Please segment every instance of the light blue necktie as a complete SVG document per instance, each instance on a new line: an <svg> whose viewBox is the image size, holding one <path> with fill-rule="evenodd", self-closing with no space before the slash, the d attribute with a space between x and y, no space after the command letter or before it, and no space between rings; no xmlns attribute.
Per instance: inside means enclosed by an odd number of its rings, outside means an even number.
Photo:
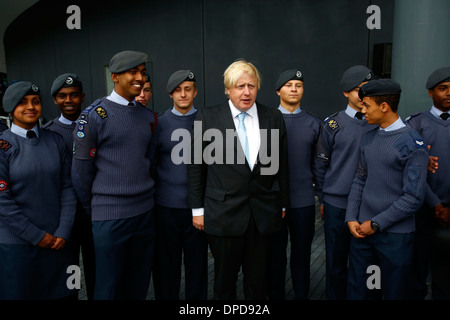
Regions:
<svg viewBox="0 0 450 320"><path fill-rule="evenodd" d="M246 129L244 122L245 116L248 114L244 112L239 114L238 115L239 122L238 127L238 135L246 158L249 164L250 164L249 159L249 152L248 139Z"/></svg>

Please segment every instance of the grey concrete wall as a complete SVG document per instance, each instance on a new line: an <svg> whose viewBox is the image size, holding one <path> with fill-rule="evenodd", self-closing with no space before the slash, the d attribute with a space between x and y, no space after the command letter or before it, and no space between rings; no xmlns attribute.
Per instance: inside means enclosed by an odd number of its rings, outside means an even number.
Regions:
<svg viewBox="0 0 450 320"><path fill-rule="evenodd" d="M393 40L392 77L402 85L402 94L399 107L399 113L404 117L414 113L428 109L433 105L425 86L428 76L438 67L450 66L450 38L448 34L450 27L450 0L396 0L394 12Z"/></svg>

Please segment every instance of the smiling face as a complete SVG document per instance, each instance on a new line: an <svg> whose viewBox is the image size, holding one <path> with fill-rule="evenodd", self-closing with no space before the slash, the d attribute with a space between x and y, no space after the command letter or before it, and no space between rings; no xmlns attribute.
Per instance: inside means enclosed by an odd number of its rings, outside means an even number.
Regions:
<svg viewBox="0 0 450 320"><path fill-rule="evenodd" d="M429 96L432 98L434 106L440 110L444 112L446 112L450 111L450 82L442 82L436 86L431 90L429 90Z"/></svg>
<svg viewBox="0 0 450 320"><path fill-rule="evenodd" d="M27 130L32 129L36 124L41 116L42 110L41 103L39 95L25 95L21 100L14 110L12 115L14 124Z"/></svg>
<svg viewBox="0 0 450 320"><path fill-rule="evenodd" d="M57 92L53 98L55 103L58 107L65 118L69 120L76 121L81 113L81 107L85 96L80 87L65 87L67 88L62 88Z"/></svg>
<svg viewBox="0 0 450 320"><path fill-rule="evenodd" d="M146 78L146 71L145 64L142 64L137 67L131 69L119 74L111 74L112 79L115 84L114 89L116 92L118 94L129 101L132 101L140 94L145 82Z"/></svg>
<svg viewBox="0 0 450 320"><path fill-rule="evenodd" d="M256 101L257 93L257 81L256 77L246 72L238 78L234 87L226 88L225 91L232 103L239 111L244 112L251 108Z"/></svg>

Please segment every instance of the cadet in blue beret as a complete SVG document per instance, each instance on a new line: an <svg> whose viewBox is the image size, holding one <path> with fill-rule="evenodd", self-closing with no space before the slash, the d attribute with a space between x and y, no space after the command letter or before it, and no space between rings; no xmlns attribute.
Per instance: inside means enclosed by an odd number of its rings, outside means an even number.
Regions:
<svg viewBox="0 0 450 320"><path fill-rule="evenodd" d="M358 148L361 137L372 128L364 118L361 111L363 106L362 102L358 95L361 86L373 80L375 76L370 69L362 65L356 65L347 69L342 75L340 81L340 87L347 101L347 105L345 109L333 114L325 119L315 151L314 170L321 214L324 224L326 251L326 296L328 300L341 300L346 299L347 279L347 265L350 242L350 235L344 221L347 204L347 200L351 185L358 162L359 155Z"/></svg>
<svg viewBox="0 0 450 320"><path fill-rule="evenodd" d="M159 300L178 300L180 291L181 269L184 264L185 284L185 299L190 300L205 300L207 296L208 282L207 250L208 246L205 232L194 227L192 221L192 212L188 204L187 175L187 163L190 159L185 159L184 163L175 163L171 153L180 141L172 140L172 134L176 131L182 130L190 133L192 129L197 110L194 106L194 100L197 94L195 74L190 70L178 70L169 77L166 88L169 95L173 101L173 106L159 116L155 137L156 143L156 153L155 170L156 190L155 194L157 230L156 261L154 276L155 292L155 298Z"/></svg>
<svg viewBox="0 0 450 320"><path fill-rule="evenodd" d="M427 181L429 189L424 205L416 214L416 228L420 232L416 232L416 257L415 272L416 280L411 291L415 294L413 298L423 300L428 293L427 278L430 271L432 276L431 291L434 300L450 300L450 260L448 256L450 233L449 223L450 219L450 161L449 147L450 143L450 67L443 67L435 70L429 75L425 86L432 101L432 106L428 110L411 115L406 121L423 137L425 143L429 149L430 157L434 162L438 161L439 165L428 172Z"/></svg>
<svg viewBox="0 0 450 320"><path fill-rule="evenodd" d="M287 132L289 175L289 185L291 204L286 210L286 214L281 231L276 233L271 239L271 248L269 264L267 291L269 299L280 300L285 300L285 290L287 259L287 245L289 236L291 242L290 265L293 287L296 299L307 299L309 291L311 246L314 235L315 213L315 200L312 164L314 157L314 151L321 128L321 120L300 107L304 92L304 79L303 72L298 69L289 69L280 74L275 84L275 90L280 99L278 109L283 115Z"/></svg>
<svg viewBox="0 0 450 320"><path fill-rule="evenodd" d="M48 122L43 126L45 129L59 133L64 139L66 144L67 150L72 150L73 146L73 132L76 126L76 121L81 113L83 103L85 96L83 89L83 85L78 75L73 73L66 73L57 77L52 84L50 92L54 102L61 112L60 116ZM93 297L94 283L95 273L92 227L90 219L83 208L80 201L77 201L77 208L72 235L72 239L69 245L74 251L75 260L79 266L80 248L82 254L83 268L85 277L87 297L90 301ZM71 157L69 162L73 163Z"/></svg>
<svg viewBox="0 0 450 320"><path fill-rule="evenodd" d="M70 177L70 155L61 136L48 130L40 128L38 124L42 111L39 88L31 82L20 81L13 84L7 88L3 100L4 109L12 116L11 128L0 134L0 300L27 300L77 298L78 292L67 286L67 270L69 266L76 264L72 251L66 245L70 239L76 208L76 199Z"/></svg>
<svg viewBox="0 0 450 320"><path fill-rule="evenodd" d="M147 72L146 74L146 79L143 87L139 95L135 97L135 100L140 103L144 106L148 107L148 105L152 95L152 86L149 74Z"/></svg>
<svg viewBox="0 0 450 320"><path fill-rule="evenodd" d="M425 196L428 159L427 149L420 135L410 126L405 125L398 114L398 106L402 87L396 81L389 79L372 80L359 89L359 97L364 101L362 110L367 122L377 126L361 139L359 164L350 191L345 219L352 236L349 259L348 284L348 299L363 300L379 299L394 300L409 299L413 258L415 224L414 214L422 205ZM368 280L371 266L379 266L379 272L373 277L372 281Z"/></svg>
<svg viewBox="0 0 450 320"><path fill-rule="evenodd" d="M153 265L155 230L153 209L154 205L154 181L150 174L153 132L157 121L156 114L135 100L143 88L147 73L146 69L147 55L141 52L131 51L122 51L113 56L109 65L114 88L110 95L97 100L82 111L73 134L74 140L72 179L79 198L86 211L91 214L95 251L95 260L96 270L94 299L108 300L115 299L146 299Z"/></svg>

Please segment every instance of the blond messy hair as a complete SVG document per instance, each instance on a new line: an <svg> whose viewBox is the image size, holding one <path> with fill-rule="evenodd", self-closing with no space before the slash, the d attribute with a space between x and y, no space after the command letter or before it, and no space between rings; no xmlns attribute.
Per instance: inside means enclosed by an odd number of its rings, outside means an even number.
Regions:
<svg viewBox="0 0 450 320"><path fill-rule="evenodd" d="M242 59L239 59L232 63L225 71L223 75L224 79L225 92L226 94L226 90L236 86L236 84L240 77L245 73L252 75L256 78L257 84L257 89L260 90L261 78L260 74L257 69L253 64Z"/></svg>

